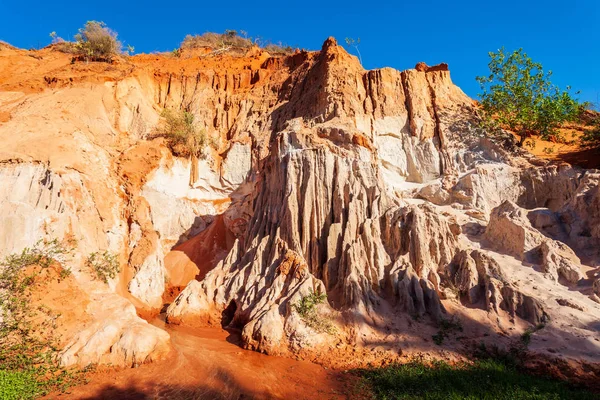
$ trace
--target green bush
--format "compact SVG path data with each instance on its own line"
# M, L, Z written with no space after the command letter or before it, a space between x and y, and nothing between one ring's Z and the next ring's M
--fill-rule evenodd
M596 395L586 390L574 388L564 382L528 375L515 367L493 359L478 360L472 363L465 362L451 365L443 361L426 362L414 359L405 364L396 364L384 367L358 371L362 378L359 390L366 392L376 399L403 399L458 400L463 399L526 400L595 399Z
M79 29L79 33L75 35L75 52L82 60L89 61L98 61L111 62L114 57L123 53L122 48L122 43L117 38L117 33L108 28L104 22L92 21L88 21L84 27Z
M293 304L293 308L299 315L306 325L312 328L319 333L329 333L331 334L335 332L335 327L330 320L320 315L317 310L316 306L325 302L327 297L326 293L316 293L311 291L307 296L303 296L298 303Z
M5 400L21 400L34 399L44 394L44 391L42 385L38 380L38 376L33 372L29 371L9 371L0 369L0 399Z
M7 288L2 285L13 285L19 274L25 267L33 265L38 265L43 268L48 268L54 263L61 260L62 256L68 254L72 249L66 247L56 239L51 240L40 240L31 248L25 247L20 254L9 254L0 264L0 288ZM17 291L17 287L12 286L7 287L12 291Z
M57 35L54 31L49 34L52 39L51 48L55 49L64 53L75 54L77 53L77 48L76 43L67 41Z
M266 51L272 55L286 55L291 54L295 51L294 48L288 45L287 45L280 42L276 44L271 43L264 45L262 48Z
M151 138L162 137L166 139L169 147L174 155L185 157L200 157L204 149L209 143L208 137L205 130L199 128L195 120L194 114L185 110L177 110L165 109L161 114L162 119Z
M545 139L557 138L558 134L557 129L563 122L575 120L579 113L580 108L578 102L571 97L567 91L561 91L550 82L551 72L545 73L540 63L533 62L522 49L507 54L503 48L496 53L490 52L489 75L477 77L483 91L480 95L486 128L497 126L509 129L520 136L519 145L522 146L527 138L534 134L538 134Z
M90 254L85 264L94 271L95 271L97 278L104 282L104 283L108 283L108 280L116 277L120 270L119 262L117 256L113 254L108 251L101 252L103 253L94 252Z
M76 372L71 372L60 369L56 361L56 348L52 325L55 318L47 308L43 307L34 310L30 304L31 288L36 278L44 271L58 263L64 262L63 257L72 251L69 245L65 246L56 240L46 241L40 240L31 248L25 248L21 253L8 255L0 263L0 399L26 399L35 398L52 390L64 390L79 379Z
M600 115L597 115L595 119L590 123L592 124L591 128L587 129L582 137L582 142L584 146L592 147L596 147L600 146Z
M198 158L202 157L206 147L210 146L216 149L218 148L218 139L209 137L204 129L200 129L197 124L193 113L187 110L177 110L165 109L161 114L161 120L152 135L148 139L159 137L165 138L168 146L174 155L183 157L187 157L191 160L190 181L190 186L198 179Z
M134 50L133 46L127 45L125 50L123 50L123 45L117 38L117 33L107 27L104 22L92 21L88 21L84 27L79 29L74 42L66 41L54 32L49 33L52 40L51 47L59 51L75 55L74 60L85 61L91 61L112 62L115 56L132 54Z
M71 251L56 240L48 241L39 240L33 248L26 248L20 253L10 255L0 262L0 311L2 318L0 318L0 366L17 368L30 367L45 360L50 345L47 341L41 340L32 335L31 320L34 314L29 305L29 290L34 280L42 271L59 262L59 258ZM30 270L25 269L30 266L38 266Z

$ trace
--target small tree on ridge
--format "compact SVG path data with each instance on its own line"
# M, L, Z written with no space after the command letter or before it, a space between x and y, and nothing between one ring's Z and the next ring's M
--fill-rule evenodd
M483 91L480 95L482 107L488 120L492 120L501 126L509 129L514 132L520 137L519 146L523 146L524 140L533 134L538 134L546 140L556 133L561 123L575 119L580 109L578 102L570 96L568 92L560 90L550 82L551 72L545 73L541 64L535 62L521 49L508 53L502 48L496 52L488 53L491 59L489 63L490 75L477 77Z
M92 21L88 21L84 27L79 29L79 33L75 35L75 46L77 54L86 61L105 61L110 62L115 55L123 54L122 43L117 38L117 33L108 28L104 22Z

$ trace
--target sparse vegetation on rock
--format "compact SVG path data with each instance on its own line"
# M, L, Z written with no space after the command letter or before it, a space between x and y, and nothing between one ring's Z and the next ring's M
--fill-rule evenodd
M227 52L233 52L243 50L247 50L254 46L260 47L272 54L288 54L292 53L294 49L290 46L285 45L281 43L276 44L268 42L264 42L259 38L255 38L249 37L245 31L239 32L235 30L227 30L223 33L207 32L200 35L187 35L181 44L180 49L185 50L203 48L208 48L212 49L212 54Z
M219 50L236 49L249 49L253 44L252 40L248 38L240 36L236 30L227 30L223 33L206 32L201 35L187 35L181 44L180 48L182 49L211 48Z
M193 113L186 110L180 110L164 109L161 115L162 119L151 138L162 137L166 139L169 147L175 155L183 157L200 157L202 152L209 142L207 132L203 129L199 128Z
M266 51L272 55L286 55L290 54L294 52L294 48L291 46L284 44L280 42L276 44L272 43L265 44L262 48Z
M199 127L196 121L195 116L192 112L182 109L178 110L164 109L161 115L161 120L150 138L162 137L166 139L168 147L170 148L174 155L189 158L192 164L190 175L190 185L197 179L197 168L198 158L203 156L203 153L207 145L217 149L218 144L216 139L210 137L205 130Z
M320 333L335 333L335 327L330 319L320 314L317 308L318 304L322 304L326 301L327 295L324 293L311 292L307 295L302 297L299 302L293 305L294 310L298 313L303 321L310 327Z
M360 42L360 38L358 38L356 39L347 37L346 39L345 37L345 42L348 47L353 47L356 51L359 58L360 63L362 64L362 57L358 45L359 47Z
M583 145L590 147L600 147L600 113L595 112L592 118L591 122L591 126L589 129L585 130L582 139Z
M56 32L54 31L49 34L52 39L51 46L55 49L64 53L74 54L77 53L77 47L75 42L66 41L62 37L58 36Z
M580 109L578 102L572 98L568 91L562 91L550 82L551 72L544 72L542 65L534 61L521 49L509 53L502 48L495 52L490 52L489 75L477 77L483 91L480 95L481 99L481 106L485 114L484 118L487 124L492 126L496 125L514 131L520 138L519 143L521 147L532 134L537 134L546 139L553 137L557 139L558 133L557 129L561 123L576 119Z
M432 336L434 343L438 345L442 345L445 339L449 337L452 334L463 331L462 323L457 319L454 318L450 319L442 319L439 324L439 332Z
M37 280L42 282L57 276L50 273L50 269L66 270L61 264L65 256L72 251L69 244L64 245L56 240L40 240L31 248L24 248L21 253L9 255L0 262L0 399L33 399L45 394L51 390L64 390L79 379L77 372L64 370L60 368L56 359L56 338L54 332L54 322L57 317L52 310L42 306L34 308L31 303L32 287ZM63 279L63 274L59 273L59 279Z
M86 265L95 273L97 278L103 282L107 283L109 279L114 279L120 271L119 262L117 256L107 250L100 252L95 252L91 253L86 261Z
M541 323L535 326L536 327L526 329L525 331L521 336L521 340L522 344L526 347L531 343L531 339L533 334L542 329L547 325L543 323Z

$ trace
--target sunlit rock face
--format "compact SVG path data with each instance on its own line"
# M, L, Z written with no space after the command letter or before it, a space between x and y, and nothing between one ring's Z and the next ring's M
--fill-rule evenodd
M600 316L597 268L600 231L598 172L542 162L488 137L478 127L473 101L452 83L447 66L418 66L404 72L389 68L367 71L330 37L320 51L273 57L261 50L243 56L191 57L136 56L119 65L89 64L93 77L58 53L47 52L54 68L35 66L48 80L30 78L31 72L0 86L0 116L9 115L0 125L1 152L0 177L0 255L16 253L44 238L76 239L74 255L67 261L82 292L93 294L78 333L66 339L61 355L64 365L100 363L129 366L162 358L169 352L169 334L143 321L166 309L167 322L191 325L220 325L241 329L243 346L270 354L309 353L317 359L330 351L371 345L428 344L423 335L453 317L465 321L464 332L475 340L496 331L507 337L532 325L549 324L539 337L589 336L587 328ZM150 139L165 107L189 110L212 142L198 159L175 157L161 139ZM91 253L109 251L117 257L121 271L106 283L99 281L85 262ZM327 329L301 315L296 306L313 293L328 295L316 308ZM580 339L568 343L570 358L600 353L597 342ZM556 298L571 298L582 307L567 310Z

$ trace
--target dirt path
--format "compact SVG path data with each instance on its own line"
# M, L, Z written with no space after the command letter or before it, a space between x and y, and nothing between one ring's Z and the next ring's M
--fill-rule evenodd
M343 394L350 377L340 372L331 371L313 363L265 355L241 349L238 345L239 335L216 328L192 329L175 326L166 326L162 321L158 320L153 323L168 331L171 335L174 350L167 360L133 369L99 371L89 376L90 382L86 385L73 388L68 393L48 398L89 399L307 399L338 399L347 398Z

